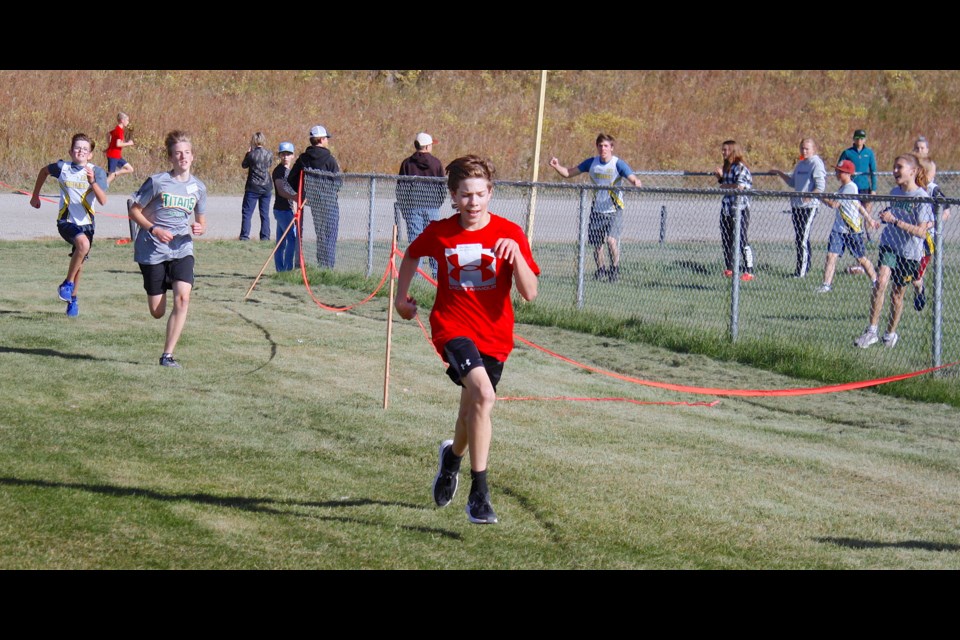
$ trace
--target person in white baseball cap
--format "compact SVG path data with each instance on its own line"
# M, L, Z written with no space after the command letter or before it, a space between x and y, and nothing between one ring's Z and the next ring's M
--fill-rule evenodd
M315 138L332 138L332 136L328 134L326 129L321 125L317 125L312 127L309 133L311 140L311 144L315 144L313 140Z
M416 176L423 179L408 178L398 180L396 186L396 207L406 224L408 243L412 243L423 231L429 223L439 219L441 206L446 198L446 190L443 178L445 174L441 161L432 154L432 146L436 141L427 132L419 132L414 139L415 153L402 162L399 172L399 176ZM434 277L437 271L436 263L431 257L430 262Z

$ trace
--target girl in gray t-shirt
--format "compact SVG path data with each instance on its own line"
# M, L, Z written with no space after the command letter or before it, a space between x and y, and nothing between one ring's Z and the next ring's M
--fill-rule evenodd
M853 342L857 347L866 348L879 341L878 328L885 291L891 283L891 311L886 331L881 338L885 347L892 348L897 344L899 337L896 331L903 309L903 299L906 286L918 277L923 250L922 243L933 221L932 209L928 202L915 202L901 199L879 213L879 219L886 225L880 239L878 265L878 279L872 290L869 324L862 335ZM923 188L927 183L927 178L918 158L913 154L904 154L896 158L893 169L893 174L897 185L891 192L891 196L903 196L915 198L926 198L927 194Z

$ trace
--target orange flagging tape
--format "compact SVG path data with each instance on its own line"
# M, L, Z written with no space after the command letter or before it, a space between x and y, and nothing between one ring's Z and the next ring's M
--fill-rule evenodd
M416 270L416 273L420 274L426 281L435 287L439 286L437 280L418 266ZM394 246L393 253L398 256L402 259L406 255Z
M12 186L2 182L0 182L0 186L13 190L16 193L32 197L32 192L26 191ZM127 215L112 214L104 212L98 212L96 215L119 218L125 219L129 219ZM47 202L56 203L59 201L43 196L39 196L39 200Z
M334 306L326 305L315 297L309 283L306 268L306 263L303 258L302 233L298 233L301 271L303 281L308 294L318 307L325 310L339 312L347 311L362 305L374 298L386 282L394 267L392 260L388 262L383 275L379 283L372 293L362 300L352 305L340 306ZM299 221L304 204L300 202L296 215L299 226ZM391 258L396 248L395 243L391 249ZM302 191L302 176L301 174L301 193Z
M496 398L499 401L574 401L597 402L625 402L640 405L690 406L700 406L713 407L721 403L720 399L709 402L656 401L641 401L630 398L620 397L609 397L605 398L589 397L572 397L566 396L544 397L513 397L508 396Z
M777 389L767 390L743 390L700 387L657 382L617 374L583 364L549 350L515 334L515 339L525 344L575 366L597 373L636 384L686 393L706 395L737 396L743 397L754 396L797 396L832 393L869 387L907 379L956 365L956 362L898 375L883 378L810 388Z
M339 312L347 311L362 305L370 301L380 290L384 285L391 271L390 264L388 264L380 281L375 290L362 300L351 305L341 306L332 306L326 305L316 298L313 293L308 280L305 267L301 259L301 267L304 284L311 298L317 306L325 310Z
M957 365L960 361L916 371L883 378L810 388L776 389L764 390L760 389L746 390L700 387L658 382L626 376L587 365L561 355L514 334L515 340L572 365L606 376L640 385L693 394L744 397L752 397L763 396L770 397L801 396L842 392L890 383L915 377ZM432 343L422 322L417 317L417 321L427 340ZM436 282L418 268L418 270L425 278L436 286ZM630 400L623 400L640 404L651 404ZM604 401L616 401L616 399L593 399Z

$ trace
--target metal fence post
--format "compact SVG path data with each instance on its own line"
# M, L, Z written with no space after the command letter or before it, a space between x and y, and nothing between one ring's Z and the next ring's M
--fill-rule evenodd
M739 294L741 253L740 249L741 229L742 207L738 205L734 207L734 219L733 242L732 248L733 254L733 270L731 296L730 327L730 336L732 342L736 342L738 338L739 320Z
M586 191L582 186L579 190L580 195L579 202L579 214L578 212L579 231L577 261L577 284L576 305L578 309L583 308L584 302L584 291L587 233L588 217L586 214Z
M942 362L942 291L943 269L943 241L941 208L939 204L934 204L935 224L935 235L934 239L935 249L933 258L934 264L934 300L932 338L932 366L940 366ZM936 375L941 375L943 371L937 371Z
M659 244L663 244L665 240L667 213L667 209L665 205L662 205L661 208L660 217L659 240Z
M376 186L376 176L370 176L369 199L368 224L368 245L367 268L366 277L371 277L373 270L374 236L374 209Z

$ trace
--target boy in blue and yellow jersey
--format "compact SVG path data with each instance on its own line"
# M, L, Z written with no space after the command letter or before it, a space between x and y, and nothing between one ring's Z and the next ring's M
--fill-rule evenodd
M106 171L88 162L94 148L94 142L83 133L76 133L71 140L70 154L71 162L59 160L42 168L38 175L30 202L35 209L40 207L40 191L48 176L52 176L58 180L60 192L59 212L57 226L61 237L73 246L66 279L58 288L58 297L67 303L66 315L74 318L79 314L77 292L82 266L91 248L95 229L94 214L94 199L102 205L107 203L106 191L108 187Z
M866 227L877 229L881 225L870 216L870 212L856 199L833 199L823 198L826 204L836 209L835 221L829 237L823 283L817 290L818 294L831 292L837 259L848 249L874 284L877 278L874 266L866 256L864 246L864 235ZM835 169L835 175L842 186L837 194L852 195L859 195L859 189L853 178L856 168L851 160L846 159L839 162Z
M600 132L596 140L598 155L585 160L575 167L563 167L555 156L548 163L565 179L584 173L588 173L593 184L612 188L595 191L588 226L588 241L594 248L594 256L597 269L594 279L615 282L619 279L619 267L620 253L619 242L623 224L623 211L624 207L623 192L619 187L626 180L636 187L641 187L641 181L627 163L613 155L614 137ZM603 244L608 246L611 262L609 270L604 266Z

